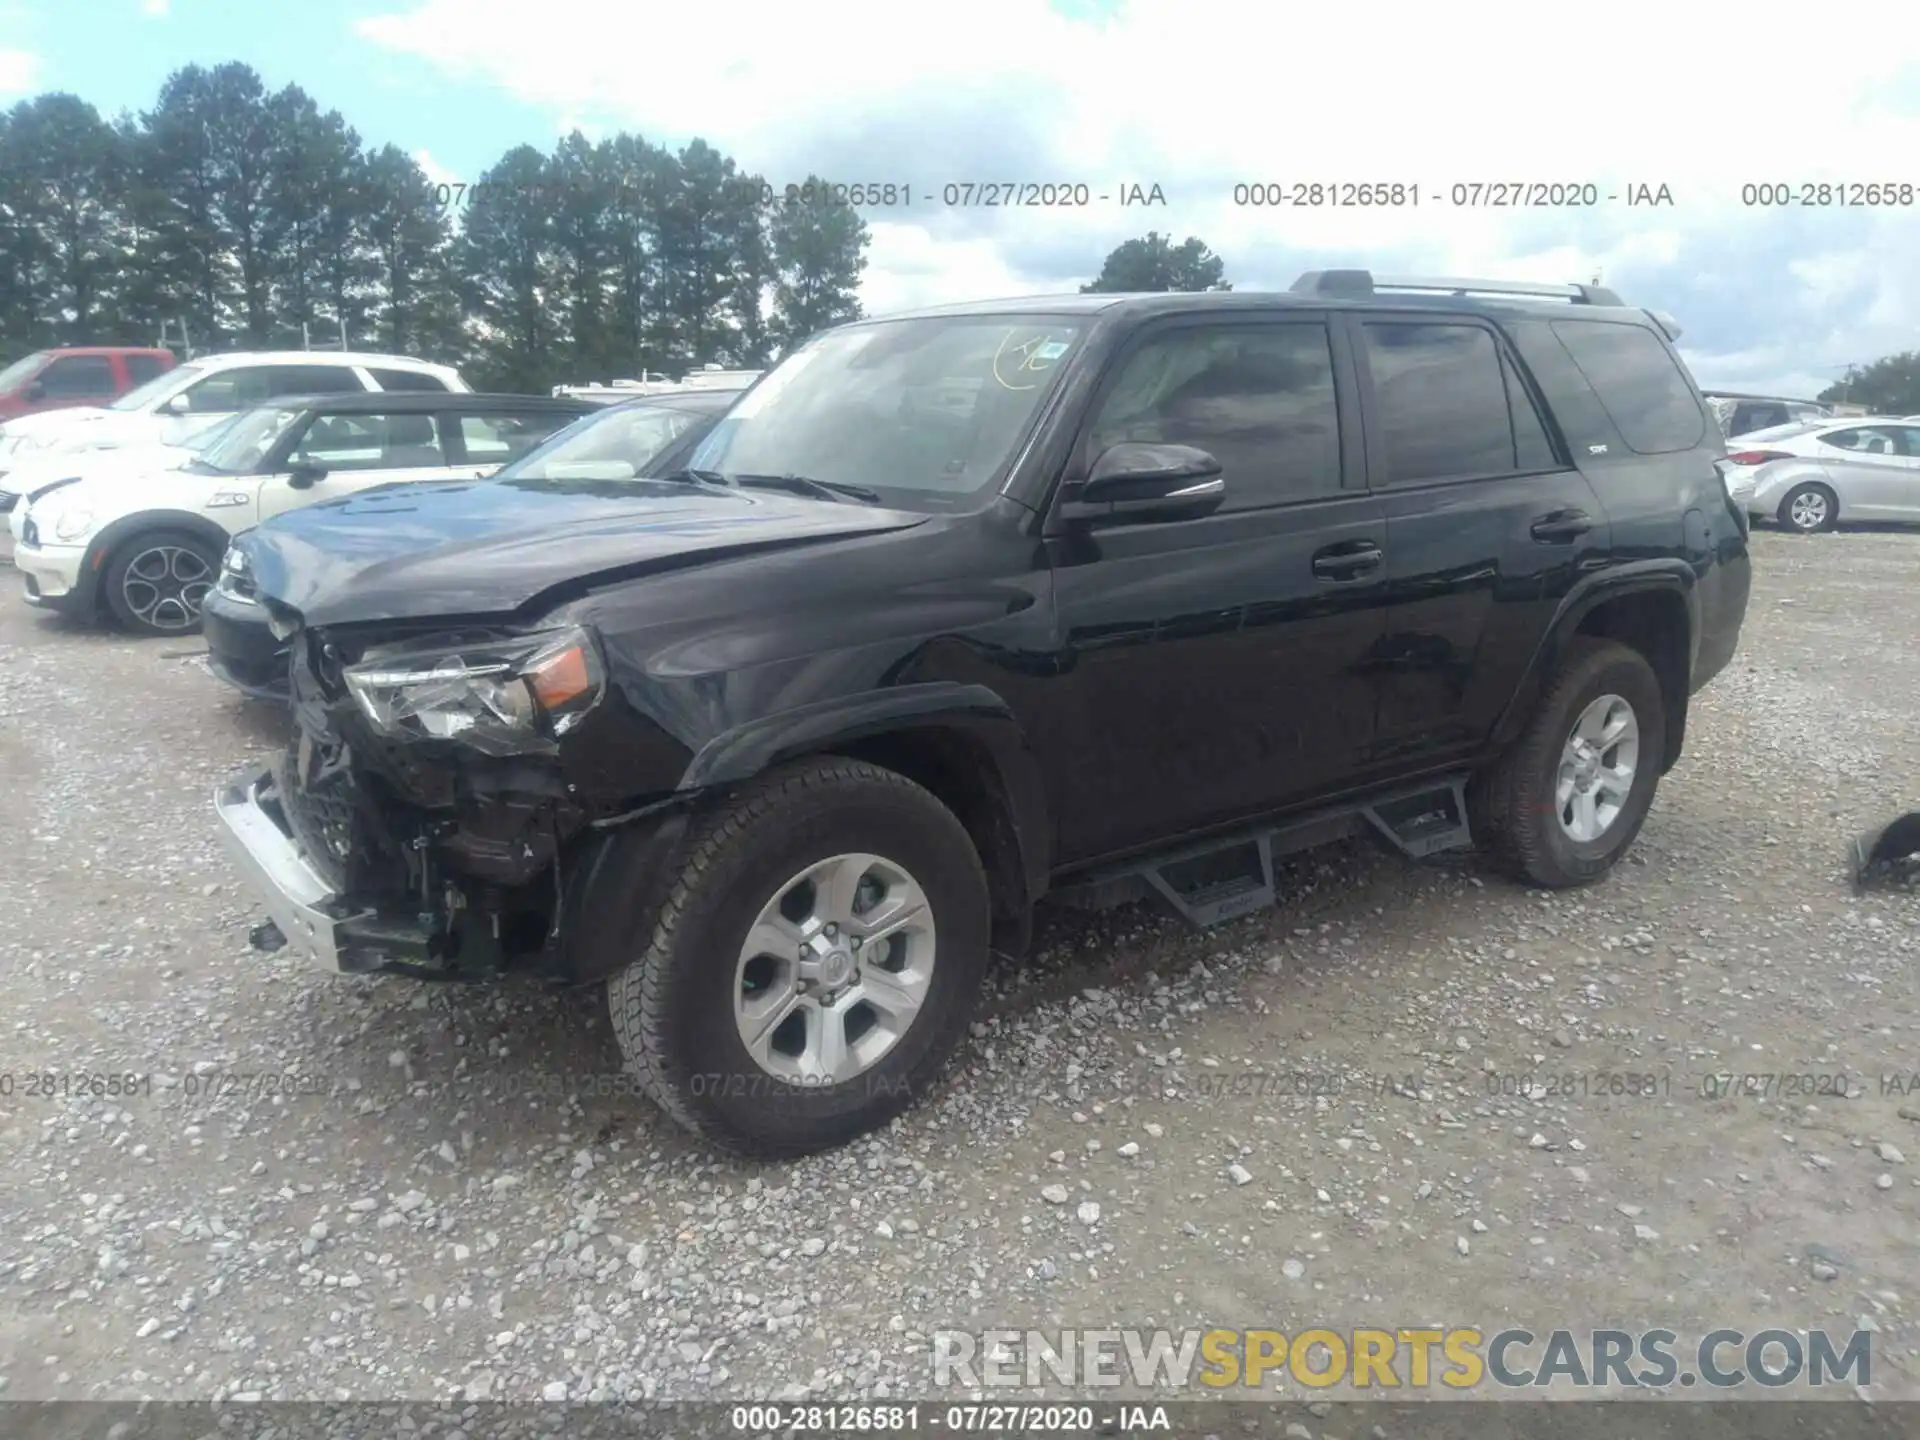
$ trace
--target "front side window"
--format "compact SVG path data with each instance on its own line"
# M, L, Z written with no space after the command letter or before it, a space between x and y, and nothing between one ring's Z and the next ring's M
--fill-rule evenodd
M1588 381L1627 445L1640 454L1665 454L1690 449L1701 441L1706 426L1691 385L1670 351L1654 332L1639 325L1599 321L1555 321L1554 331ZM1766 425L1784 423L1788 418L1784 404L1767 407L1773 412L1759 423Z
M356 414L319 416L294 447L289 464L309 466L328 471L379 470L441 467L449 463L441 446L432 414Z
M47 399L69 399L111 396L115 389L115 378L111 360L105 356L69 356L56 357L38 378Z
M449 387L438 377L429 373L387 368L370 368L368 372L383 391L396 392L422 392L445 393Z
M1079 322L1044 315L932 316L857 324L824 333L788 356L730 409L691 457L691 467L748 477L797 476L877 492L888 505L937 510L967 509L1003 480L1022 439L1079 342Z
M358 376L351 368L334 365L289 364L272 367L270 375L270 393L272 397L318 394L361 393L364 388Z
M1101 404L1089 432L1088 463L1112 445L1124 443L1178 444L1205 450L1221 462L1229 509L1255 508L1339 492L1342 484L1339 420L1330 341L1325 325L1314 323L1185 326L1148 341L1129 358Z
M160 356L140 353L133 353L122 357L127 376L134 385L140 385L166 372L167 367Z
M1479 326L1444 323L1367 322L1363 327L1378 423L1385 449L1384 484L1397 485L1511 473L1520 468L1501 357L1491 332Z

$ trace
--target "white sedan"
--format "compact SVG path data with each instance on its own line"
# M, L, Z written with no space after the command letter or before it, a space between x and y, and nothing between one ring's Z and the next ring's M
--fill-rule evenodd
M1725 483L1732 498L1756 518L1777 519L1783 526L1803 534L1829 530L1843 522L1920 522L1920 422L1898 418L1852 417L1791 423L1729 440Z

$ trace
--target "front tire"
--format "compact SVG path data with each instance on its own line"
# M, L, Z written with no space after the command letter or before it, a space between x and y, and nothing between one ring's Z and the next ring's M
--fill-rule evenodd
M139 534L120 545L105 568L103 580L108 608L121 625L136 635L170 637L195 633L200 627L200 609L218 577L220 557L198 537L179 530L157 530Z
M1838 503L1836 494L1825 485L1809 482L1794 487L1781 501L1777 514L1780 523L1790 530L1804 534L1818 533L1834 530L1838 519Z
M926 1096L966 1031L987 967L991 906L984 868L964 827L932 794L898 774L864 762L827 757L781 768L736 793L695 822L685 842L685 861L665 898L643 953L607 983L611 1016L628 1067L669 1116L718 1146L763 1159L790 1157L834 1147L884 1124Z
M1660 683L1642 654L1617 642L1579 636L1550 680L1534 716L1516 746L1473 785L1474 826L1495 862L1520 879L1550 889L1587 885L1604 877L1632 844L1652 804L1666 747L1664 703Z

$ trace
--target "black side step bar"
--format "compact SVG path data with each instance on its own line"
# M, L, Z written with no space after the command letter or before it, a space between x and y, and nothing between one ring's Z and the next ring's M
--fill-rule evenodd
M1196 928L1210 927L1271 906L1276 900L1275 859L1372 830L1413 859L1471 847L1463 772L1381 794L1360 802L1337 806L1277 826L1267 824L1099 869L1055 888L1054 897L1077 908L1101 909L1155 895Z

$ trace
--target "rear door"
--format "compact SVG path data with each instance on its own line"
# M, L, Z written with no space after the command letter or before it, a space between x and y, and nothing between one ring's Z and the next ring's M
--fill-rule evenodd
M1421 311L1356 313L1347 317L1358 367L1369 481L1384 503L1386 520L1385 631L1373 665L1377 701L1371 757L1382 773L1428 768L1471 754L1485 742L1561 599L1610 544L1606 515L1584 477L1551 440L1537 399L1499 331L1482 317Z
M260 492L260 518L391 483L462 478L468 473L454 469L434 416L425 412L322 414L310 422L274 473L266 478ZM301 485L296 478L303 469L320 475L309 485Z
M1062 760L1060 844L1063 860L1089 860L1339 790L1364 760L1373 715L1365 663L1381 631L1382 505L1361 488L1350 357L1324 314L1289 312L1175 317L1145 326L1109 363L1063 476L1063 489L1082 478L1107 446L1130 441L1196 445L1222 462L1227 497L1221 509L1203 518L1050 530L1048 549L1086 744Z

